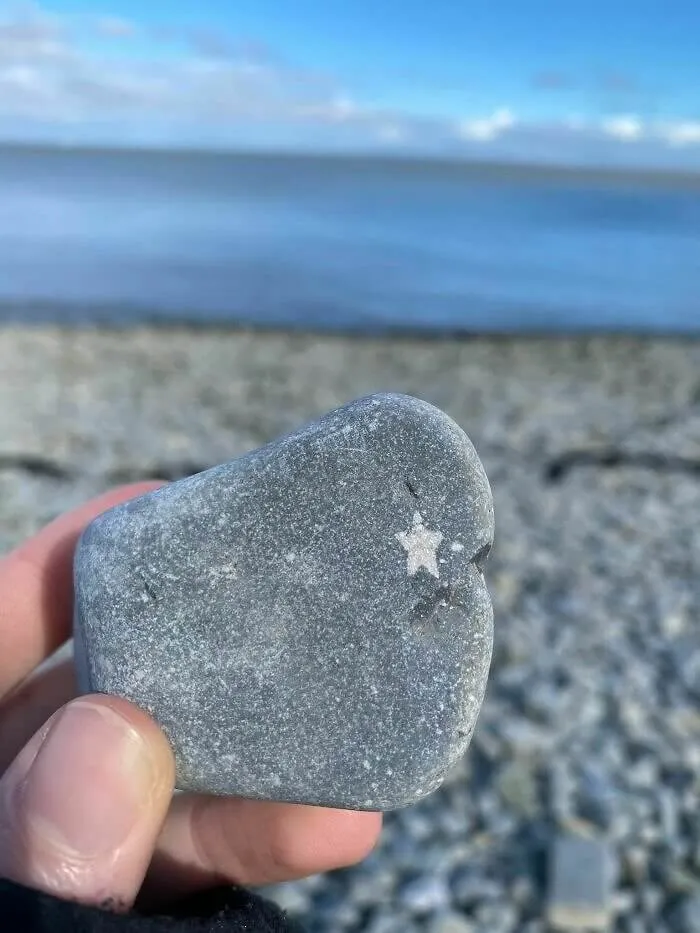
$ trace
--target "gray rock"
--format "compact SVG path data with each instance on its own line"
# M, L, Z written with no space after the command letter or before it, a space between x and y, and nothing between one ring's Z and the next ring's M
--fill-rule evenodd
M638 899L640 903L640 907L645 917L654 919L662 908L665 898L665 894L663 890L649 883L645 883L639 887Z
M362 928L363 933L410 933L417 929L410 916L393 908L379 908L374 911Z
M539 795L537 777L532 763L527 759L515 759L504 766L499 773L496 781L498 789L504 801L518 817L535 818L539 808Z
M422 915L443 910L450 904L450 892L446 881L439 876L426 874L417 877L405 883L399 892L399 898L401 905L407 908L414 914Z
M449 912L435 915L427 922L426 927L427 933L474 933L475 927L465 916L455 912Z
M453 901L463 907L472 909L476 904L502 900L506 894L504 887L497 882L484 876L468 866L461 866L453 872L449 880L452 897Z
M617 923L617 928L623 932L621 933L648 933L649 928L645 922L640 916L633 915L621 918Z
M669 922L670 928L678 933L696 933L700 928L700 893L683 898L674 908L669 918Z
M578 798L578 814L585 821L592 823L605 830L610 828L615 813L617 798L616 791L604 770L590 763L586 763L581 770Z
M82 690L120 695L147 709L162 726L174 748L180 789L363 809L387 809L404 805L432 792L469 743L484 693L492 645L492 611L481 568L493 538L493 506L486 476L470 440L452 420L430 404L399 394L362 398L247 456L185 479L109 511L93 522L83 535L76 556L76 658Z
M555 930L570 931L603 931L609 928L612 916L615 874L612 852L604 839L572 833L557 836L550 857L550 882L548 916L550 924Z
M478 923L478 928L489 933L513 933L518 923L518 913L511 904L494 902L483 904L476 910L476 919Z
M300 885L293 883L281 883L260 889L259 893L266 898L275 902L283 910L291 915L298 916L304 916L309 910L310 898Z

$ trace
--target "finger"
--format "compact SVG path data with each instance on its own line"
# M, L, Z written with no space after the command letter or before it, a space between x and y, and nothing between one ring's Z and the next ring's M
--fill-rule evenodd
M52 667L38 671L25 680L0 702L0 776L6 770L23 747L30 739L55 712L78 694L73 659L69 658Z
M381 814L229 798L183 794L175 797L158 843L147 882L148 896L155 899L174 882L183 894L215 884L234 882L243 885L262 885L301 877L353 864L369 854L378 839L382 820Z
M85 526L99 514L117 504L158 487L159 483L139 483L114 490L55 520L34 537L0 561L0 697L8 692L69 637L72 621L73 585L72 563L76 543Z
M173 888L183 893L216 884L219 880L253 884L302 876L352 863L363 857L373 845L381 822L378 815L222 798L202 797L182 794L175 799L161 836L147 886L152 899L158 899L158 894L171 895ZM15 690L0 706L0 773L47 718L75 694L75 675L69 659L54 667L37 673Z
M145 713L123 700L101 695L79 698L58 711L19 754L0 782L0 876L67 900L124 910L133 903L144 877L172 795L174 768L171 750L161 731Z

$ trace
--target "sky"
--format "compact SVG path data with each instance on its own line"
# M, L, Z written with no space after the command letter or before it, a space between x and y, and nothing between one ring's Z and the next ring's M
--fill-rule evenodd
M0 1L0 140L81 144L361 152L561 163L700 169L700 2L693 0L404 0L59 0L35 3Z

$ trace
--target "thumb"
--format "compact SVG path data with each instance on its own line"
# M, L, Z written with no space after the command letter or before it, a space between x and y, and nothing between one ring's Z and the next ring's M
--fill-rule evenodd
M132 905L143 879L172 796L174 773L172 754L164 735L145 713L123 700L103 695L78 698L54 714L23 748L0 782L0 876L67 900L122 910Z

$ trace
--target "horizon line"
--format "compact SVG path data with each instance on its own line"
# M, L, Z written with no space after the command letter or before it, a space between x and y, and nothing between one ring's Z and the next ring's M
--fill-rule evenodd
M267 160L314 161L357 163L381 163L406 166L432 165L452 169L480 171L499 175L516 172L531 177L557 176L584 179L618 181L622 179L666 185L670 182L700 187L700 166L684 168L596 163L553 162L500 158L486 159L448 153L404 152L296 148L292 147L275 149L266 147L145 144L15 140L0 138L0 151L39 152L64 152L127 155L131 154L162 155L177 157L194 156L216 158L255 158Z

